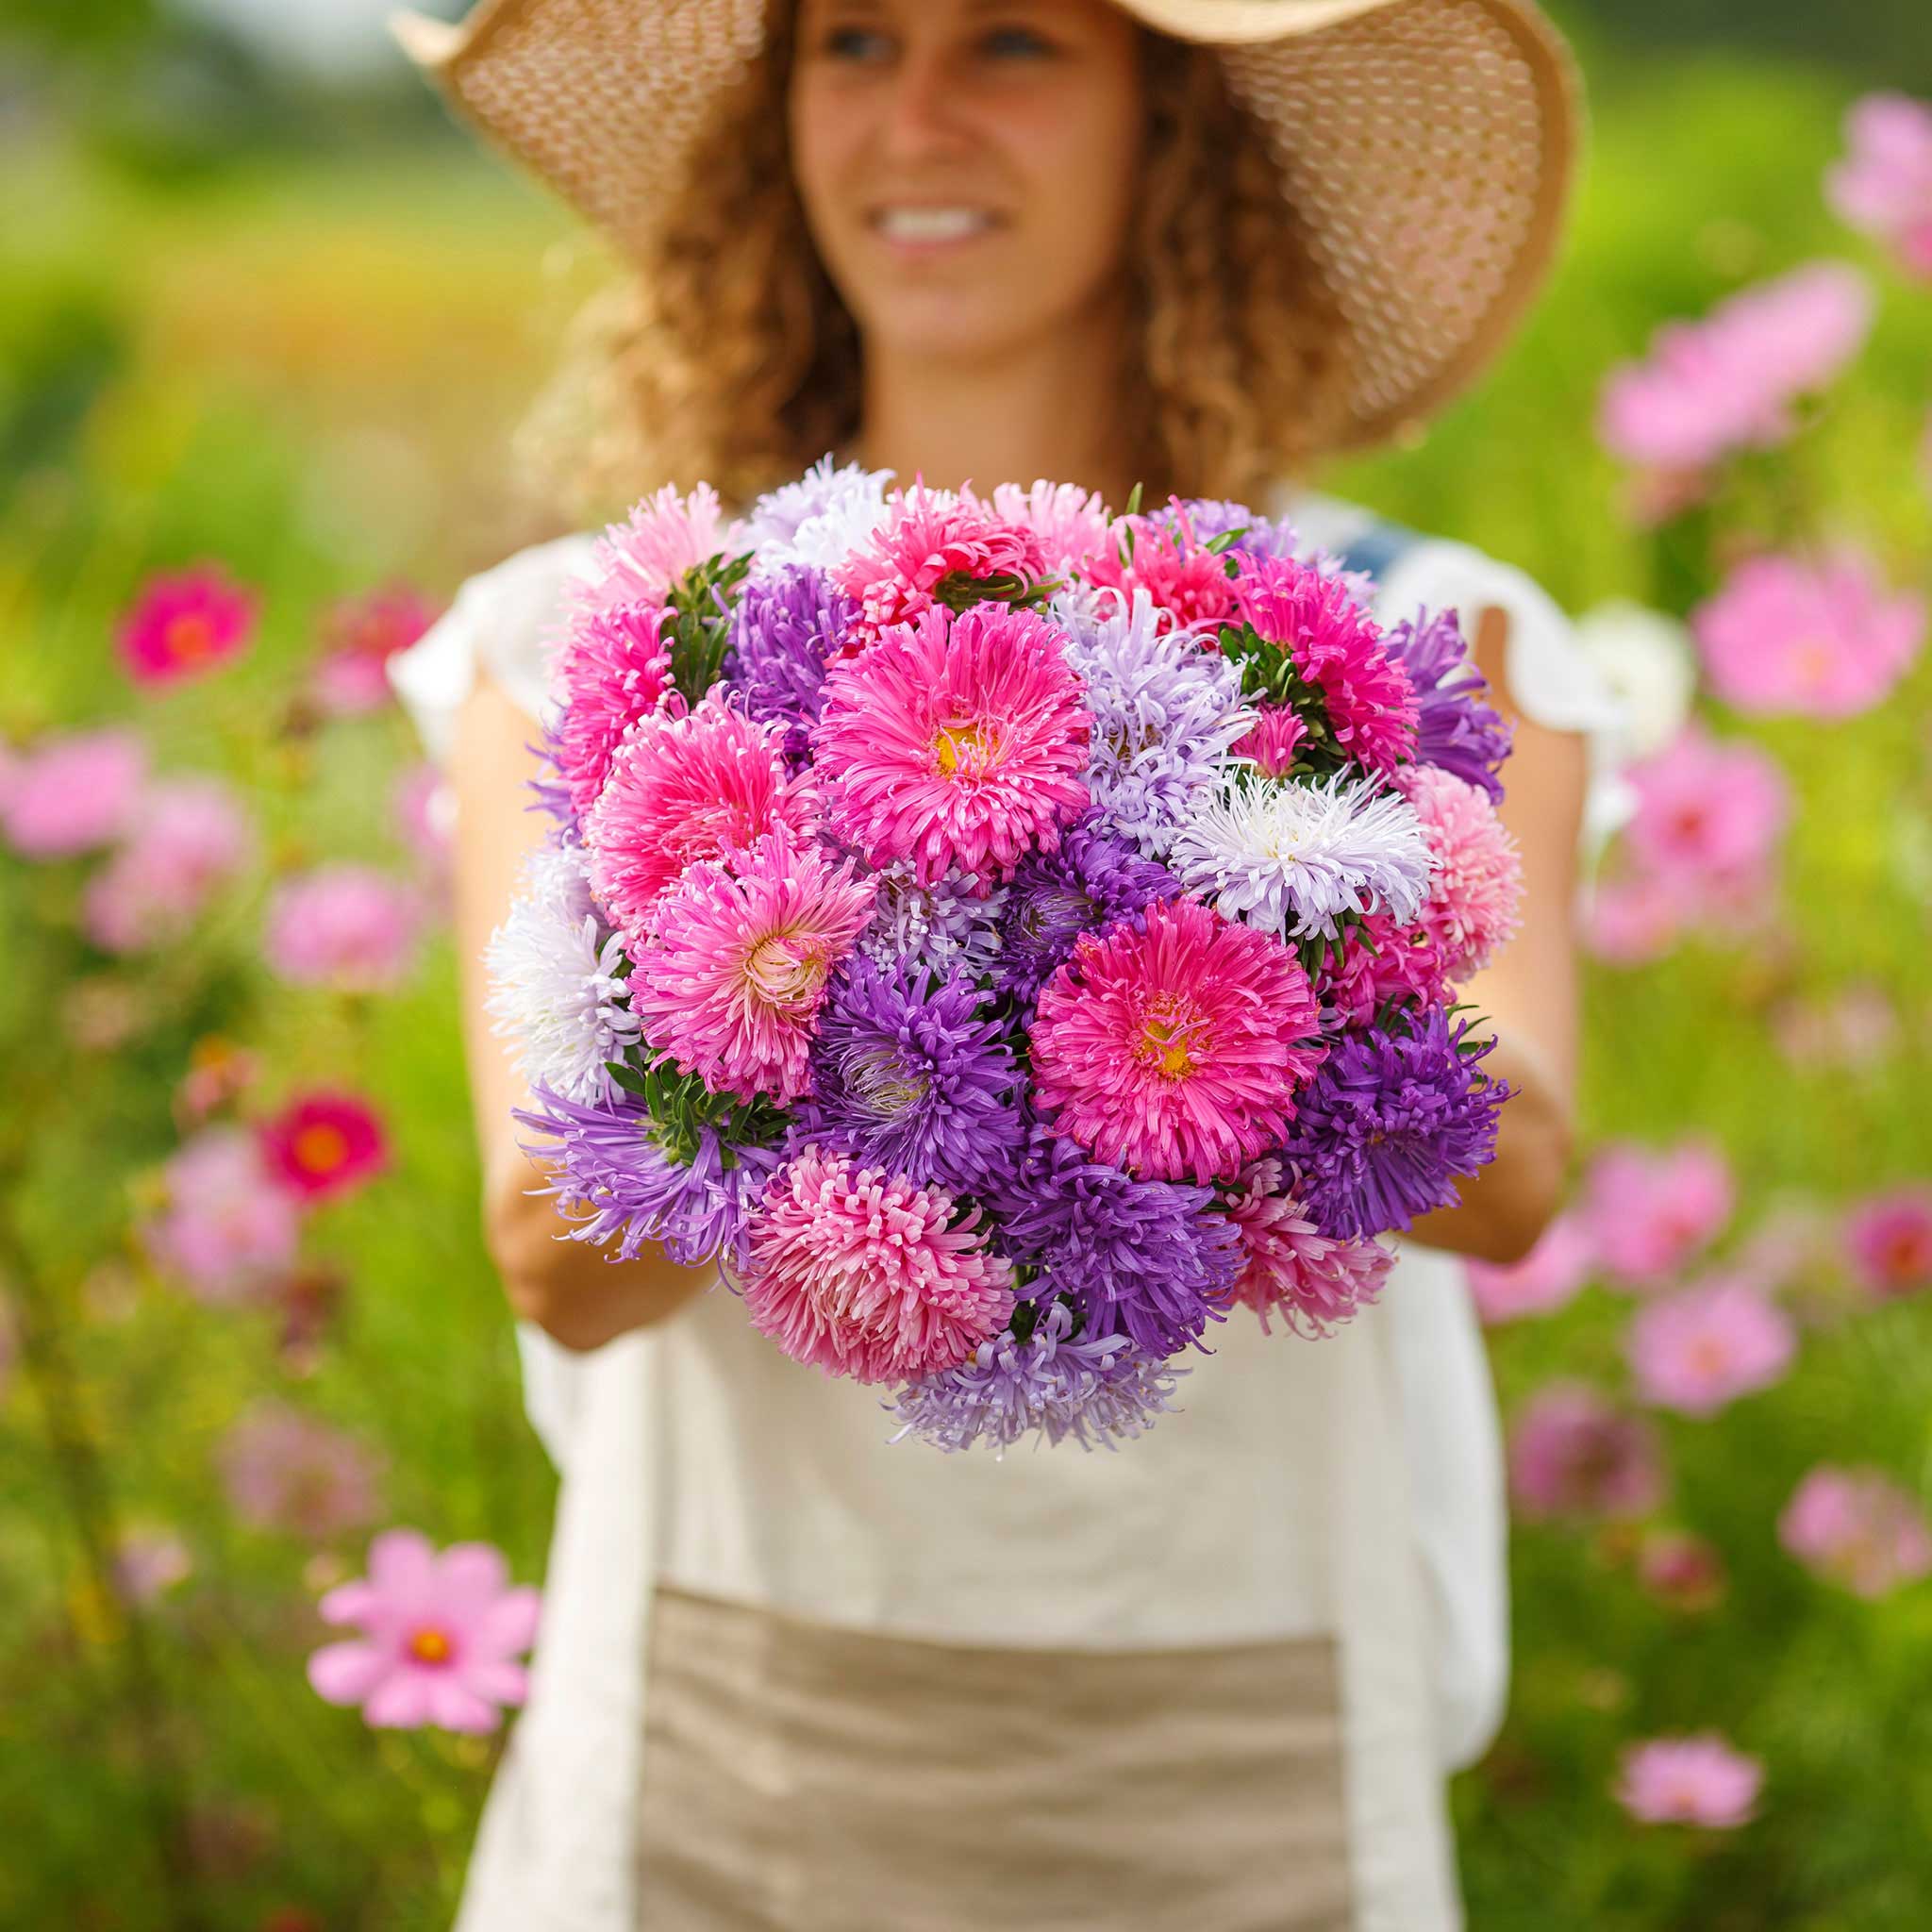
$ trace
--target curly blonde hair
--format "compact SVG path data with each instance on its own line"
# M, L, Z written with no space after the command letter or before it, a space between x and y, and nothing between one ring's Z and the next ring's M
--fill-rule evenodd
M712 481L728 504L742 505L858 435L861 395L860 333L814 249L789 162L786 104L791 62L791 8L774 7L767 54L728 97L691 158L691 190L663 223L651 255L588 300L568 328L561 364L517 435L516 458L556 512L577 524L602 521L665 482ZM1179 494L1250 499L1285 478L1298 479L1336 440L1348 406L1348 332L1327 284L1317 272L1261 124L1232 94L1214 52L1142 29L1149 120L1144 187L1129 261L1131 375L1121 390L1136 410L1122 429L1149 502Z

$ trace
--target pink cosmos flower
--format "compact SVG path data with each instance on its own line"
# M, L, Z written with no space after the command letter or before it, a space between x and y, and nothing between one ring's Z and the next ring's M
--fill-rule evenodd
M1434 864L1422 923L1440 953L1447 978L1457 983L1486 967L1494 952L1519 930L1522 873L1520 848L1485 791L1433 765L1404 767L1396 782L1417 811Z
M438 1726L454 1732L487 1733L500 1724L499 1707L520 1707L527 1693L526 1674L514 1659L535 1641L541 1604L538 1591L528 1586L509 1587L507 1560L499 1550L482 1541L454 1544L440 1554L414 1529L385 1530L370 1543L367 1577L336 1586L321 1599L319 1614L329 1624L360 1626L361 1638L326 1645L309 1657L307 1674L317 1694L334 1705L359 1705L371 1726Z
M1271 1158L1257 1161L1241 1175L1240 1192L1229 1196L1224 1211L1240 1231L1245 1266L1234 1288L1235 1297L1257 1311L1264 1331L1269 1331L1271 1312L1282 1314L1291 1332L1312 1337L1324 1336L1359 1307L1376 1302L1395 1253L1374 1240L1341 1241L1322 1234L1285 1183L1280 1161Z
M162 1524L129 1524L116 1539L112 1556L112 1580L123 1601L141 1607L153 1603L190 1575L193 1567L191 1551L177 1533Z
M427 760L419 760L406 766L396 776L391 792L391 822L403 845L419 864L425 886L441 899L447 888L454 853L456 802L453 789L438 766Z
M1932 1187L1909 1186L1871 1197L1851 1212L1844 1225L1844 1244L1854 1274L1871 1295L1880 1299L1895 1298L1932 1287Z
M1876 1598L1932 1572L1932 1536L1917 1499L1877 1469L1819 1466L1807 1473L1779 1518L1778 1530L1782 1547L1818 1575L1866 1598Z
M197 678L243 652L253 638L258 613L258 592L234 584L216 564L201 564L178 574L158 574L149 578L119 624L118 645L125 667L136 684L155 689Z
M260 1127L263 1151L271 1168L299 1199L311 1204L351 1191L388 1164L389 1151L380 1118L367 1103L353 1094L318 1091L298 1096Z
M617 749L638 722L656 713L673 690L670 654L662 640L671 613L667 606L638 603L575 616L553 663L549 692L555 723L547 741L548 753L569 792L572 808L581 817L590 811L603 789Z
M1509 1430L1509 1481L1512 1494L1524 1518L1641 1516L1660 1505L1665 1487L1662 1451L1655 1429L1646 1419L1625 1413L1597 1391L1580 1383L1559 1381L1545 1385L1524 1403Z
M1314 986L1323 1008L1334 1009L1334 1024L1342 1027L1369 1027L1386 1003L1414 1003L1425 1007L1441 1003L1448 991L1448 976L1437 940L1420 928L1402 926L1382 910L1369 914L1342 936L1340 964L1332 947L1322 957Z
M1289 708L1263 704L1259 707L1257 724L1230 748L1235 756L1252 759L1265 776L1280 778L1290 774L1307 732L1300 715Z
M1878 1065L1893 1048L1900 1031L1898 1010L1883 986L1868 981L1850 984L1819 1000L1797 997L1778 1002L1770 1015L1770 1024L1782 1053L1793 1066L1802 1070L1839 1068L1857 1070Z
M796 1360L867 1383L910 1379L959 1366L1008 1324L1014 1299L1011 1265L985 1246L977 1208L962 1214L953 1196L808 1145L774 1176L754 1226L750 1264L742 1293L751 1322Z
M876 890L874 881L855 878L850 859L836 869L818 848L799 843L782 825L758 841L730 867L699 862L658 906L653 930L636 950L630 1006L647 1042L713 1090L750 1095L763 1091L787 1104L809 1090L809 1041L827 981L868 921Z
M1089 805L1084 778L1091 729L1081 681L1063 657L1061 633L1035 612L980 606L955 616L936 608L827 672L813 747L832 823L875 866L909 858L921 884L952 871L1008 874L1030 849L1058 850L1060 828Z
M373 1520L379 1507L378 1485L384 1459L354 1437L275 1400L256 1403L225 1434L217 1453L225 1491L238 1517L255 1528L288 1532L321 1542Z
M1925 602L1912 593L1888 597L1870 558L1842 546L1814 565L1795 557L1773 555L1751 558L1739 566L1716 595L1691 612L1690 623L1716 694L1742 711L1841 719L1869 709L1889 695L1922 647L1926 626Z
M1581 938L1591 956L1613 966L1631 968L1655 962L1669 952L1695 912L1692 895L1674 877L1641 868L1598 881L1589 898Z
M1627 1339L1628 1355L1642 1400L1697 1417L1707 1417L1738 1398L1773 1385L1783 1376L1796 1353L1796 1334L1790 1318L1753 1283L1732 1276L1717 1276L1647 1305L1633 1320Z
M1045 568L1055 574L1066 572L1100 553L1107 544L1112 518L1099 491L1089 492L1073 484L1054 484L1041 478L1028 491L1009 482L995 486L991 509L1004 522L1031 531L1039 542ZM970 491L961 494L972 501Z
M1136 589L1147 591L1157 615L1157 633L1202 631L1204 645L1214 648L1218 625L1232 618L1235 608L1234 590L1224 556L1210 551L1195 537L1191 513L1175 505L1172 523L1156 523L1139 514L1123 516L1113 525L1108 545L1088 562L1084 575L1095 589L1112 588L1121 593L1121 608L1126 608Z
M275 893L268 910L264 952L269 968L291 984L323 985L343 992L382 992L398 986L413 966L423 921L422 894L404 881L359 864L327 864L285 881Z
M1488 1324L1498 1324L1530 1315L1550 1313L1573 1301L1589 1277L1595 1261L1594 1245L1583 1214L1574 1210L1556 1216L1529 1254L1514 1264L1502 1265L1473 1259L1467 1263L1468 1278L1479 1315Z
M163 1174L169 1204L163 1215L144 1230L156 1262L179 1275L198 1297L213 1303L231 1302L265 1293L295 1261L299 1241L299 1205L269 1171L254 1136L234 1127L208 1127L182 1146L169 1161Z
M642 943L660 900L696 862L728 859L780 825L805 836L818 824L819 797L810 774L790 777L782 754L783 725L756 724L714 691L694 710L678 716L664 711L644 720L614 755L608 781L583 821L589 873L598 896L631 948Z
M1637 798L1635 812L1624 834L1627 851L1638 865L1698 898L1734 898L1768 873L1792 811L1790 785L1776 761L1755 745L1717 741L1694 722L1663 752L1631 766L1626 774Z
M1706 1539L1686 1531L1660 1529L1645 1533L1637 1555L1637 1574L1641 1586L1656 1599L1673 1610L1697 1614L1713 1608L1723 1600L1728 1584L1721 1553Z
M325 612L322 624L324 649L310 679L315 699L325 710L338 716L363 714L385 708L394 698L386 669L389 659L420 639L441 614L438 608L407 584L390 584L338 601Z
M1337 746L1369 769L1388 774L1415 754L1419 715L1407 669L1384 644L1380 627L1341 581L1306 563L1267 556L1247 557L1232 585L1236 619L1289 653L1300 676L1321 691Z
M1729 1829L1742 1825L1752 1818L1764 1777L1760 1762L1737 1753L1714 1732L1687 1737L1656 1739L1630 1747L1624 1753L1616 1800L1632 1817L1646 1824L1682 1824L1707 1829Z
M1826 172L1825 192L1830 208L1848 225L1890 243L1907 270L1932 279L1932 106L1897 92L1878 92L1864 96L1849 108L1845 125L1849 153Z
M1671 323L1657 332L1647 362L1619 365L1605 382L1597 433L1610 454L1651 470L1674 474L1704 472L1737 449L1774 446L1793 432L1792 403L1828 384L1861 347L1871 325L1874 299L1865 278L1842 263L1820 261L1734 296L1700 323Z
M1657 1286L1679 1271L1716 1237L1734 1211L1735 1185L1722 1151L1710 1141L1690 1139L1666 1150L1652 1150L1628 1142L1608 1142L1597 1152L1586 1178L1582 1212L1585 1230L1601 1266L1627 1286L1641 1289Z
M83 920L91 939L106 950L122 953L152 948L180 939L215 893L248 864L255 851L255 834L242 806L230 788L217 778L192 776L156 782L142 799L138 824L113 859L89 881L83 898Z
M146 748L135 732L110 728L72 734L48 734L9 762L7 784L0 791L0 831L20 857L36 860L63 859L115 841L129 830L139 808L147 767Z
M1031 1038L1037 1100L1058 1130L1099 1158L1150 1179L1229 1180L1278 1141L1295 1109L1294 1095L1324 1058L1313 991L1293 953L1274 936L1230 922L1192 901L1151 905L1136 924L1081 937L1073 958L1058 970L1041 993Z
M666 604L671 588L694 566L719 554L726 545L719 497L708 484L700 484L686 498L668 483L634 506L622 525L600 536L593 546L591 573L571 580L566 593L574 610L585 613L608 612L626 606L660 607Z

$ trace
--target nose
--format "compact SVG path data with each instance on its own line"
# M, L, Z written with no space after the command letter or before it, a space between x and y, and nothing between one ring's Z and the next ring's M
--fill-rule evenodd
M967 140L958 73L939 45L908 43L890 76L890 96L880 136L884 158L902 163L958 152Z

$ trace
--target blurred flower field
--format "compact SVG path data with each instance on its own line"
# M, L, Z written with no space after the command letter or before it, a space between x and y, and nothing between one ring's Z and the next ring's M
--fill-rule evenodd
M483 1255L444 908L442 808L379 671L469 572L554 530L511 454L511 426L595 260L550 208L450 142L279 157L175 180L142 179L51 138L11 149L0 334L0 1925L299 1932L447 1924L541 1582L554 1478L522 1416L508 1314ZM1517 1645L1509 1723L1456 1795L1473 1926L1905 1932L1932 1898L1932 119L1863 108L1822 75L1684 61L1602 86L1582 214L1555 291L1503 373L1414 448L1335 472L1324 485L1522 563L1567 607L1630 700L1633 821L1610 853L1591 921L1586 1157L1574 1207L1529 1263L1479 1280L1512 1440ZM486 1616L493 1647L457 1693L437 1670ZM386 1604L417 1607L407 1654L379 1655Z

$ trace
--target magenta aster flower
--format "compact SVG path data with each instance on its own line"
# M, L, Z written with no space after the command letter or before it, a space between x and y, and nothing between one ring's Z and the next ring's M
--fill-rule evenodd
M1716 1733L1657 1739L1631 1747L1624 1753L1616 1800L1633 1817L1646 1824L1681 1824L1707 1829L1732 1829L1751 1820L1764 1775L1760 1762L1737 1753Z
M302 1200L312 1203L347 1193L388 1165L389 1148L380 1118L365 1101L353 1094L316 1091L298 1096L260 1127L263 1149L273 1172Z
M1817 1575L1872 1600L1932 1572L1932 1535L1920 1504L1911 1493L1875 1468L1841 1468L1823 1464L1808 1472L1779 1518L1778 1532L1781 1545Z
M1560 1380L1545 1385L1524 1403L1509 1429L1509 1484L1516 1506L1525 1520L1641 1516L1658 1507L1667 1484L1660 1441L1649 1419L1624 1412L1600 1391L1585 1384Z
M1029 849L1056 850L1061 826L1089 805L1084 779L1091 730L1079 679L1065 662L1060 631L1033 611L975 607L957 616L936 608L828 673L813 744L833 825L874 865L909 858L922 883L950 870L1008 875Z
M1286 778L1291 772L1299 751L1307 738L1307 727L1299 714L1288 707L1260 705L1256 724L1230 748L1233 756L1252 760L1264 777Z
M1523 870L1518 843L1500 819L1486 791L1443 770L1417 765L1405 770L1397 782L1416 810L1432 859L1428 898L1421 916L1421 924L1440 954L1447 978L1458 984L1486 966L1495 951L1519 930Z
M1152 1179L1228 1179L1277 1141L1295 1111L1295 1093L1321 1063L1317 1004L1295 956L1278 940L1185 901L1152 905L1136 921L1103 935L1085 935L1041 991L1031 1040L1037 1099L1056 1129L1101 1158Z
M1388 1005L1429 1007L1445 1003L1449 980L1439 946L1424 928L1402 925L1384 912L1375 911L1351 925L1323 953L1313 983L1324 1012L1324 1031L1370 1028Z
M1323 1234L1286 1184L1280 1161L1264 1158L1246 1170L1225 1205L1226 1215L1240 1232L1245 1264L1235 1285L1235 1296L1256 1311L1267 1331L1271 1312L1281 1314L1292 1331L1311 1337L1324 1336L1359 1307L1375 1302L1394 1258L1394 1252L1372 1239L1342 1241Z
M94 731L47 735L8 764L5 786L0 786L0 831L19 857L35 860L53 860L75 856L116 841L133 828L143 796L148 754L141 738L131 731L110 728Z
M1919 1186L1895 1190L1864 1201L1846 1218L1843 1241L1855 1274L1865 1288L1876 1298L1893 1298L1932 1287L1932 1187Z
M550 690L552 712L544 746L579 818L588 813L603 790L616 750L634 725L657 710L672 687L669 652L661 641L669 608L660 605L632 604L575 616L553 664Z
M393 989L412 967L423 923L423 903L416 889L377 870L356 864L331 864L284 881L269 904L264 954L271 969L289 983L325 986L344 992L379 992Z
M865 1382L910 1380L962 1365L1006 1325L1014 1306L1011 1265L986 1246L976 1208L962 1214L953 1196L808 1145L774 1175L753 1228L751 1265L741 1291L752 1323L796 1360Z
M336 1586L322 1598L318 1613L329 1624L360 1626L360 1638L326 1645L308 1658L308 1678L318 1694L334 1705L359 1705L371 1726L436 1726L455 1732L488 1733L500 1724L499 1706L520 1707L528 1692L525 1672L515 1659L531 1646L537 1633L541 1598L532 1586L510 1587L503 1553L486 1542L458 1543L439 1554L418 1531L400 1527L380 1533L370 1544L367 1577Z
M839 866L780 826L758 841L732 864L698 863L658 905L651 934L636 949L630 1005L646 1042L714 1091L729 1090L748 1098L762 1091L786 1104L808 1090L812 1029L832 972L849 952L870 915L874 889L870 881L855 878L850 859Z
M136 684L151 688L184 682L206 674L245 650L255 631L258 593L231 582L218 565L201 564L180 573L158 575L147 580L119 625L118 646L124 665Z
M634 506L622 525L614 525L594 542L591 572L571 582L568 593L575 610L588 613L604 612L626 606L665 606L672 587L694 566L720 553L726 543L720 501L711 486L700 483L686 498L669 483Z
M1199 634L1210 649L1217 625L1230 618L1236 604L1227 561L1222 555L1209 550L1188 511L1173 506L1158 519L1138 514L1123 516L1114 524L1108 546L1088 561L1082 575L1091 587L1118 591L1122 608L1129 607L1135 591L1145 591L1155 609L1157 632Z

